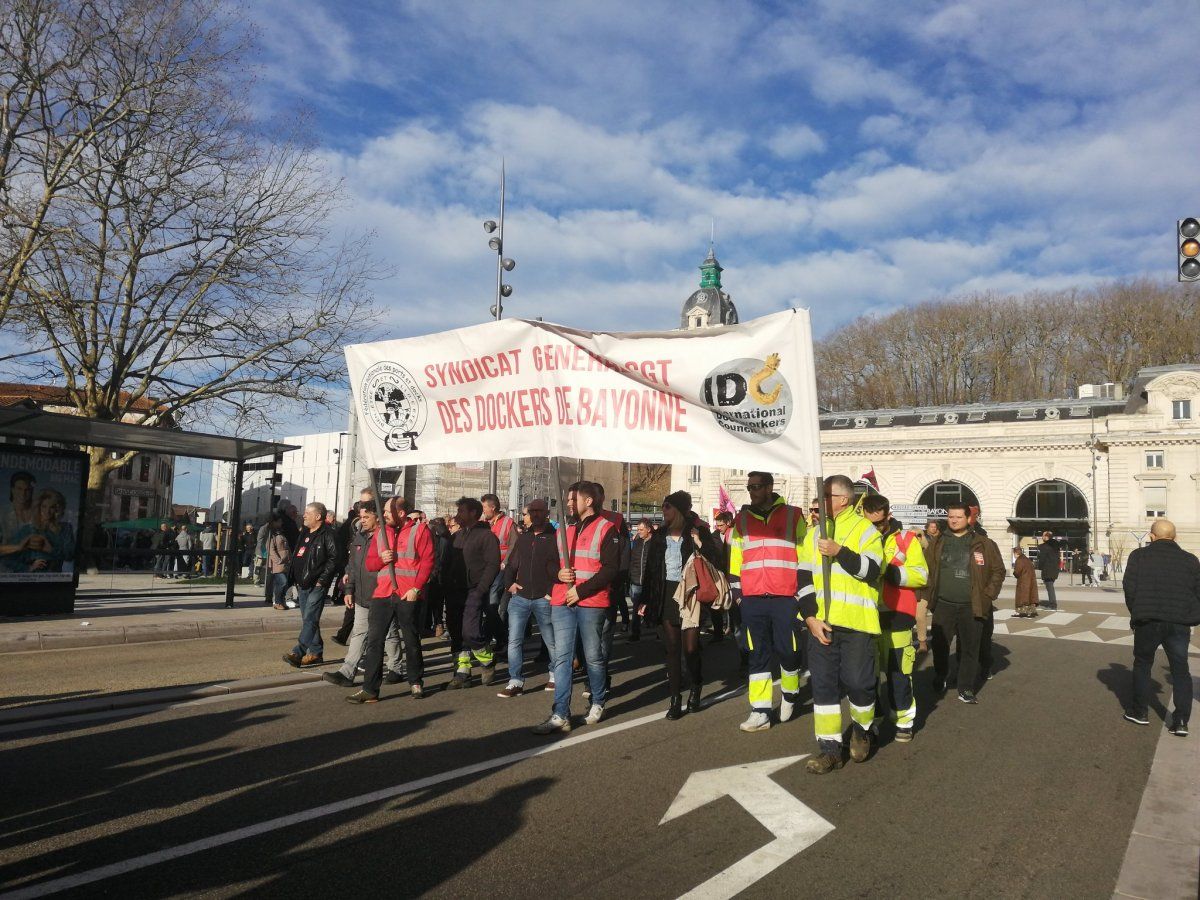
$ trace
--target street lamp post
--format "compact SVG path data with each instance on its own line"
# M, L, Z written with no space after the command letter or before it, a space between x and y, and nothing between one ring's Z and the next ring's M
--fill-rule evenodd
M490 311L494 320L499 321L503 313L502 299L511 296L513 288L504 282L504 272L513 270L516 265L515 260L504 256L505 182L505 164L502 158L500 187L499 221L487 220L483 223L484 230L493 236L488 240L488 246L497 253L495 301ZM493 459L489 464L489 493L495 494L497 489L497 463ZM511 497L510 502L520 502Z
M337 447L332 451L337 460L335 476L335 495L333 507L335 519L340 511L340 474L343 454L342 447L342 437L348 435L348 432L338 432L337 441Z

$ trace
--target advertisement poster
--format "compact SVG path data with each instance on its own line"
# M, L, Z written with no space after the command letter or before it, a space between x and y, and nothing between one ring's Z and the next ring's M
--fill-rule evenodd
M0 584L60 585L72 593L76 578L76 560L87 468L87 458L81 452L0 445Z
M633 462L674 462L802 474L820 472L820 449L811 330L808 311L796 308L737 325L686 331L619 333L589 332L550 323L511 319L426 336L351 346L345 349L364 453L371 468L383 469L425 463L560 456Z

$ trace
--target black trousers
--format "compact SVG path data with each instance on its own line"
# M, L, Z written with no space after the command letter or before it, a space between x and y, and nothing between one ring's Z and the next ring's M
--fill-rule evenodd
M422 613L420 601L408 602L394 595L390 599L373 598L369 604L368 630L364 655L364 675L363 690L369 694L378 695L382 681L383 643L392 622L395 621L401 634L406 660L407 677L410 685L423 684L423 657L418 626Z
M933 649L935 673L939 681L945 682L948 674L950 645L952 640L956 640L959 663L957 682L959 691L975 691L979 668L980 642L986 620L974 618L971 603L958 604L941 601L936 606L933 615Z
M1142 718L1146 717L1152 693L1151 682L1151 670L1158 647L1162 646L1166 654L1173 688L1173 715L1175 722L1187 725L1193 701L1193 688L1188 656L1191 628L1186 625L1150 621L1137 624L1134 628L1133 698L1132 712Z
M339 643L346 643L353 628L355 612L353 607L348 607L345 612L342 625L336 633L335 640Z

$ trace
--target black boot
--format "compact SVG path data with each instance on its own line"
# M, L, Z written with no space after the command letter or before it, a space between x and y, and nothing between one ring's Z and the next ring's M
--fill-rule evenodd
M679 720L684 714L682 706L682 699L681 695L674 695L671 700L669 709L666 715L666 719L671 720Z
M697 713L700 709L701 688L698 686L693 686L689 693L686 709L688 713Z

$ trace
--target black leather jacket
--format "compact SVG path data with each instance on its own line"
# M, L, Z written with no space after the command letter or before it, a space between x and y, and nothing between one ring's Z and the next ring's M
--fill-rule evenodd
M294 583L302 590L309 590L315 587L328 588L333 579L338 562L338 547L334 529L323 523L316 532L310 532L306 529L302 530L298 536L291 564L291 572Z

